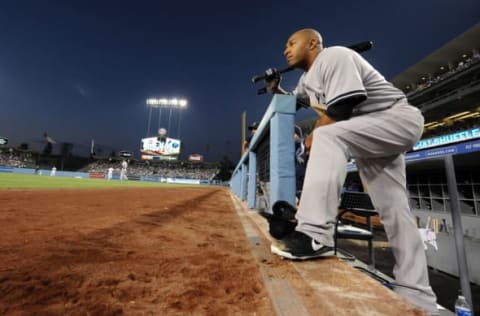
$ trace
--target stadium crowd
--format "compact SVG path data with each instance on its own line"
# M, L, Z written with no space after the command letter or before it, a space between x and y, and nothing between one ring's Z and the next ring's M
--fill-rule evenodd
M196 163L181 161L164 161L146 162L130 160L127 171L127 176L157 176L167 178L199 179L206 180L212 180L217 175L220 170L218 164ZM87 172L103 173L107 173L109 168L113 168L115 172L119 171L121 167L121 161L113 159L107 160L98 160L90 164L87 168Z
M35 161L32 156L31 152L24 152L16 150L13 148L5 148L0 150L0 165L15 167L20 168L26 168L31 167L32 169L35 165Z
M211 180L219 173L220 169L219 164L213 163L204 163L181 161L163 161L147 162L132 160L128 160L127 176L155 176L167 178L197 179L206 180ZM20 168L30 168L34 169L38 167L35 160L35 155L31 152L27 152L10 147L0 148L0 166L4 166ZM108 169L113 168L114 173L120 173L122 160L117 158L98 159L77 171L91 172L96 173L108 173ZM46 168L50 168L49 164Z
M446 69L439 73L431 75L427 77L422 77L420 81L407 86L407 91L405 91L407 96L408 97L416 93L440 82L466 69L479 62L480 62L480 53L476 50L471 57L464 55L461 60L456 63L456 66L452 66L449 70Z

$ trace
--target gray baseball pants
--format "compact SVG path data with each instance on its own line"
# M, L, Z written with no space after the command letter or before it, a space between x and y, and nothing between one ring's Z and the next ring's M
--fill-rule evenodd
M404 152L412 148L422 135L424 121L421 111L402 100L389 109L353 117L348 120L317 128L315 132L297 216L298 224L296 229L306 234L327 246L333 246L334 223L338 210L340 195L346 176L346 166L349 158L354 157L363 182L366 186L373 203L380 216L396 261L393 273L399 286L395 287L396 292L415 305L433 314L437 314L436 297L429 284L427 264L422 240L410 210L406 188L406 177Z

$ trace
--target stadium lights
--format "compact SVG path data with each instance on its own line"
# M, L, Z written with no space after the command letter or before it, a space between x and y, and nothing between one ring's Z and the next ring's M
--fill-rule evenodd
M456 119L455 117L455 121L459 121L469 118L475 118L480 116L480 113L476 112L472 112L474 113L469 113L465 115L457 117Z
M165 98L150 98L145 101L148 106L160 108L184 108L188 105L188 101L186 99L172 98L169 99Z
M472 113L469 111L463 111L465 112L461 112L450 116L444 118L444 120L452 119L462 116Z
M161 125L162 109L169 109L168 122L168 126L167 130L170 131L172 116L172 112L176 112L176 110L186 110L188 103L187 99L181 98L173 97L171 98L148 98L146 101L147 106L149 109L147 129L146 137L148 137L150 133L150 129L152 113L153 109L158 109L159 114L158 117L158 129ZM177 137L180 137L180 133L181 115L183 111L178 111L177 130Z
M433 129L437 127L445 125L445 124L444 122L440 122L438 123L437 123L428 127L427 129Z
M424 124L424 128L427 128L438 123L437 121L432 121L434 122L431 122Z

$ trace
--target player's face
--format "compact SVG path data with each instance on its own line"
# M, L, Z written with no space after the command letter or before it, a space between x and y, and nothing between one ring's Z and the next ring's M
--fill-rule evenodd
M306 36L302 33L297 32L292 35L288 40L285 47L284 54L287 60L287 62L290 67L304 68L307 61L307 54L309 50L309 42Z

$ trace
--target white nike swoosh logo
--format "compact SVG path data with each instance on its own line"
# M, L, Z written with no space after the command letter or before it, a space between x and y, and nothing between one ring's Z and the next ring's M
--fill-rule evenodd
M312 238L311 243L311 245L313 250L316 251L320 250L323 246L323 245L318 243L314 240Z

